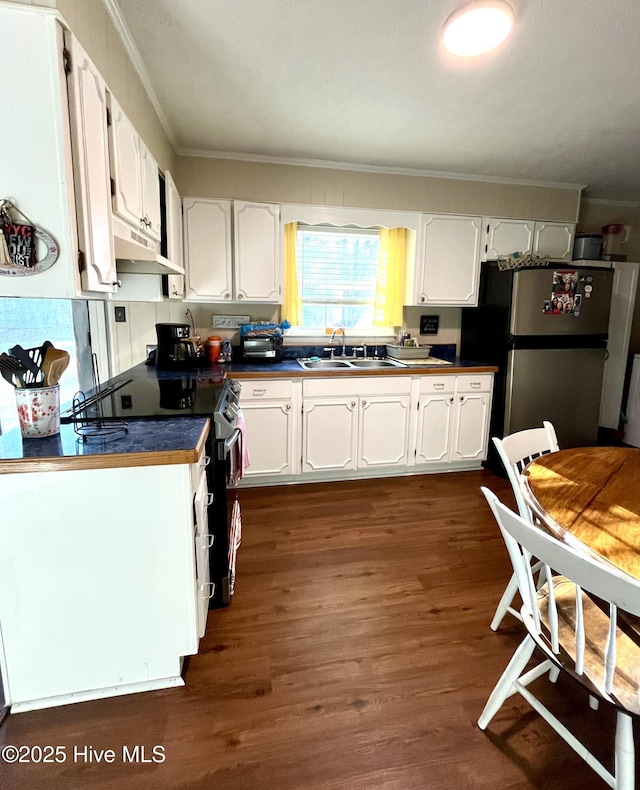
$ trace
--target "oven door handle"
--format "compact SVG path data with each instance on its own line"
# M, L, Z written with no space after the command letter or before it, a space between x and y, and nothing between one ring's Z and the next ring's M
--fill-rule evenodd
M239 439L241 435L240 429L236 428L233 432L224 442L224 457L227 456L231 448Z

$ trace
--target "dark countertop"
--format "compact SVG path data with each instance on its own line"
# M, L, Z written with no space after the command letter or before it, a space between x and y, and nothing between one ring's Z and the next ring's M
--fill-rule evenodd
M50 437L23 439L18 428L0 436L0 474L15 472L66 470L185 463L195 463L205 443L211 423L207 417L182 417L173 419L157 419L132 420L128 422L128 431L106 436L88 438L86 442L75 433L73 424L61 425L60 434Z

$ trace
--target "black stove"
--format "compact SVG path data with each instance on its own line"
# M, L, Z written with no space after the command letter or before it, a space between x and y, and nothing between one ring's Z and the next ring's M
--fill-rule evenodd
M183 375L158 371L156 375L150 373L144 377L115 379L107 385L100 388L100 392L91 394L77 407L61 414L61 423L71 423L77 415L87 421L135 419L194 416L212 417L216 439L228 439L235 428L241 384L237 381L199 375L195 372Z

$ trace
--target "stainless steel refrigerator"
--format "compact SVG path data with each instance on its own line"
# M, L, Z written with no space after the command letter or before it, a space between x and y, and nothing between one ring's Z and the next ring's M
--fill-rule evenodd
M481 273L479 307L462 309L461 357L499 365L494 390L491 435L501 437L523 429L540 426L544 419L554 424L561 448L593 445L597 443L599 415L613 279L612 269L575 267L570 264L551 264L547 267L500 271L496 262L484 263Z

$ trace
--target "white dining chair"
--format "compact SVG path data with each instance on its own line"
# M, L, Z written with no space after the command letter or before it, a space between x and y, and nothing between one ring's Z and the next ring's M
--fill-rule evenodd
M635 759L632 718L640 714L640 646L618 625L625 613L640 616L640 581L588 553L563 543L538 526L524 519L504 506L490 490L481 488L498 523L513 565L523 603L521 614L527 633L491 694L477 724L484 731L509 696L519 693L610 787L620 790L633 790L635 779ZM566 726L530 690L529 685L553 668L566 672L586 689L588 694L613 706L616 710L614 772L610 772ZM537 589L530 556L536 556L543 564L542 572L547 582L541 589ZM530 670L524 671L537 648L543 655L543 660Z
M502 439L493 436L492 440L511 484L519 513L521 517L531 521L533 516L523 497L520 486L520 477L522 470L529 462L542 455L552 452L558 451L559 447L554 427L550 422L544 421L542 427L523 430L507 436ZM497 629L508 612L520 620L520 614L512 604L518 589L516 577L513 573L500 600L490 626L493 631Z

